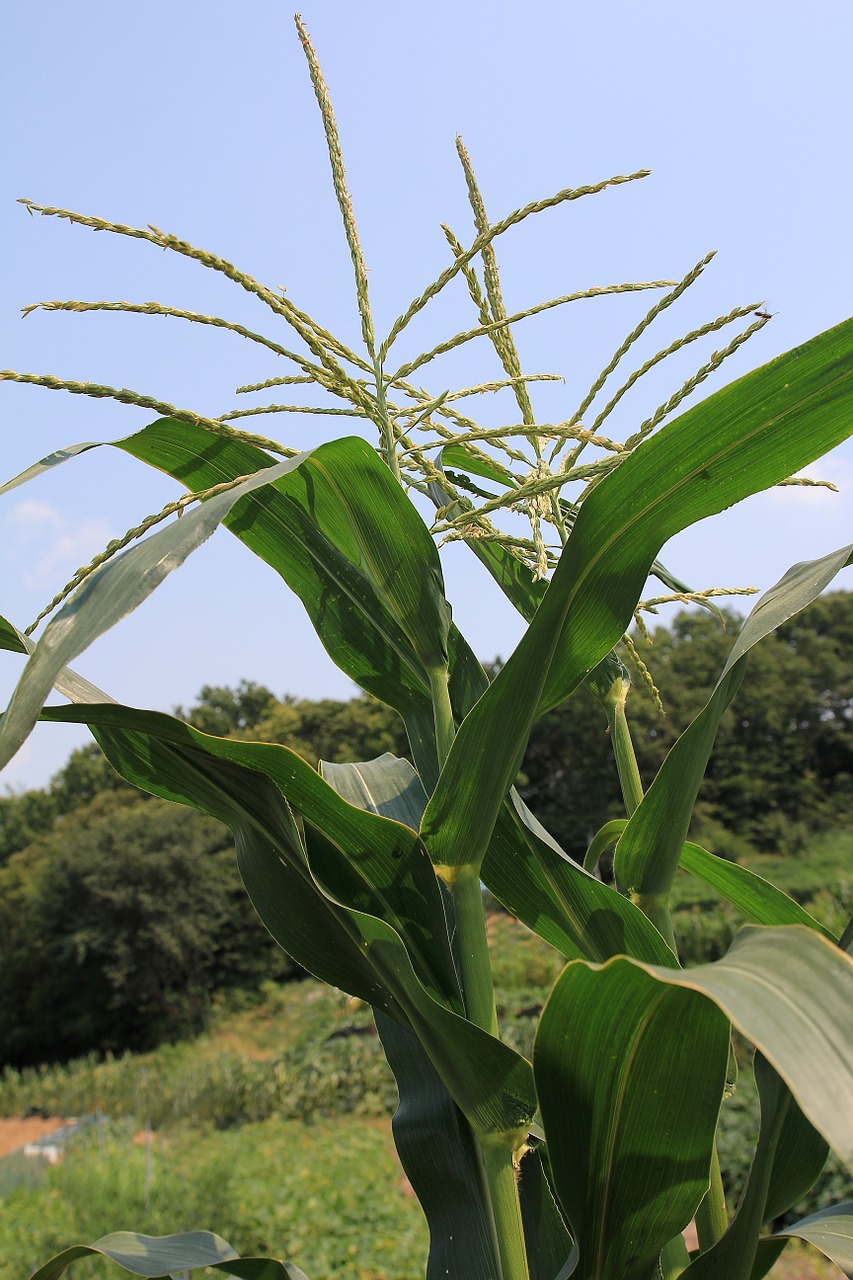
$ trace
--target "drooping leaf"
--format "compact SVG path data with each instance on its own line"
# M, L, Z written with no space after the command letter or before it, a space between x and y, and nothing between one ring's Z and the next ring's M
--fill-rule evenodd
M11 759L28 736L62 669L101 635L143 602L159 584L211 535L241 497L298 467L299 458L279 464L217 496L101 567L99 571L86 579L48 626L32 652L0 724L0 768Z
M483 880L505 906L570 959L587 959L602 962L613 956L625 954L653 963L667 965L676 959L657 930L636 906L594 877L567 856L513 790L501 810L482 867Z
M472 1131L429 1060L417 1038L378 1011L374 1014L382 1045L398 1086L399 1102L392 1123L395 1144L404 1169L422 1207L430 1232L430 1247L426 1270L427 1280L446 1280L446 1276L464 1276L476 1280L491 1280L500 1272L487 1210L487 1200L481 1162Z
M800 924L815 930L834 942L835 936L794 900L750 869L715 855L692 842L684 842L680 857L680 867L718 890L750 923L764 925Z
M729 1034L726 1016L696 993L664 986L629 960L617 958L597 969L578 962L568 964L555 985L541 1018L534 1051L534 1071L555 1187L580 1251L575 1280L650 1280L663 1246L689 1223L708 1187L715 1127L725 1084Z
M848 1165L853 1165L853 1019L853 959L813 930L796 925L777 928L746 927L739 932L726 955L719 961L683 971L651 967L647 970L660 980L699 991L715 1002L779 1073L808 1120Z
M0 648L9 651L28 655L34 646L34 642L30 642L4 617L0 617Z
M673 746L617 844L613 866L620 885L639 894L668 895L680 859L693 809L722 716L735 694L745 673L747 654L754 645L813 601L841 569L852 562L853 544L820 559L792 566L777 584L762 596L745 622L709 702Z
M479 1134L525 1132L536 1108L530 1064L509 1047L458 1015L459 997L447 989L455 980L435 877L412 829L349 806L298 755L276 744L248 743L210 737L168 716L114 705L47 710L48 719L88 723L111 763L127 779L157 795L201 809L229 825L234 833L239 866L248 891L267 928L290 955L325 981L355 994L417 1032L429 1057L456 1102ZM302 847L288 804L299 809L307 836Z
M797 1222L776 1237L795 1237L812 1244L841 1269L849 1280L853 1280L853 1201L847 1201L820 1211Z
M55 1280L75 1262L86 1256L103 1256L132 1274L157 1280L161 1280L169 1275L207 1267L244 1280L307 1280L303 1272L293 1264L260 1257L241 1258L227 1242L213 1232L197 1231L160 1237L152 1237L126 1231L108 1234L89 1245L77 1245L65 1250L35 1272L30 1280Z
M602 961L623 953L655 964L671 964L674 957L655 928L638 908L590 875L567 856L513 790L502 810L482 869L483 881L509 911L569 958ZM323 774L349 802L394 816L405 814L410 826L424 809L426 794L409 762L385 756L376 761L355 765L322 763Z
M480 867L499 809L519 767L534 718L565 699L613 647L627 627L651 565L663 543L680 530L780 480L846 438L853 429L850 408L853 403L853 321L848 321L709 397L647 441L597 486L583 504L573 531L531 625L497 678L463 722L424 817L423 833L436 865Z
M333 661L363 688L397 709L405 719L432 716L427 665L445 661L450 621L436 549L420 517L373 449L362 439L350 438L325 444L311 454L316 462L266 493L263 502L246 503L225 524L251 551L269 564L301 599L320 639ZM271 463L270 456L254 446L213 436L202 428L162 418L116 445L127 453L163 471L196 492Z

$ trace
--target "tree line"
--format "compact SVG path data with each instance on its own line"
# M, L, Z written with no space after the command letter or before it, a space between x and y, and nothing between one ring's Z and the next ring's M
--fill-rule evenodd
M66 1060L81 1053L145 1049L203 1028L217 991L256 988L264 979L293 977L295 969L269 940L241 889L228 830L194 812L145 796L115 775L96 746L78 749L46 788L0 797L0 1065ZM853 593L829 593L756 647L740 692L722 724L690 836L715 852L736 859L754 851L795 855L806 848L811 833L839 825L853 813ZM236 689L204 686L194 706L176 713L206 733L288 744L311 762L369 759L386 751L405 756L409 749L402 724L394 712L366 695L347 701L280 698L259 684L243 681ZM622 809L602 708L584 689L540 720L533 731L518 783L521 794L570 855L580 859L596 829ZM673 741L705 703L741 624L734 613L683 612L634 641L652 676L636 676L628 708L641 775L649 783ZM664 714L645 686L652 679L661 692Z

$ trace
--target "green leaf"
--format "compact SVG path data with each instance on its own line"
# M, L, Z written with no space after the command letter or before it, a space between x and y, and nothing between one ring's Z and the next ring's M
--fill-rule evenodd
M808 1121L788 1090L784 1091L789 1099L773 1164L764 1210L764 1222L773 1223L806 1196L817 1181L824 1167L829 1151L828 1143ZM763 1066L764 1074L776 1075L760 1055L756 1054L755 1061ZM774 1088L781 1088L774 1081Z
M594 877L566 855L513 790L499 814L489 849L482 865L483 881L505 906L570 959L589 959L602 962L613 956L627 954L651 963L670 965L676 959L659 933L636 906Z
M713 854L693 843L687 841L682 848L679 865L682 869L715 888L753 924L770 925L800 924L815 930L831 941L836 941L835 936L794 900L750 869Z
M82 584L47 627L31 655L0 724L0 769L13 757L31 731L44 704L64 666L147 598L172 570L176 568L211 535L239 499L299 465L299 458L278 465L215 497L105 565Z
M450 621L437 551L420 517L375 451L362 439L350 438L325 444L311 454L314 462L265 494L262 502L246 503L224 524L252 551L271 566L301 599L320 639L333 661L363 688L396 708L405 717L431 710L427 665L445 661ZM174 477L194 492L272 464L269 455L252 445L212 436L202 428L162 418L127 439L115 442L119 448Z
M534 718L564 700L614 646L627 627L651 565L664 542L680 530L786 477L850 435L853 397L853 321L848 321L709 397L647 441L599 484L584 502L561 559L531 625L490 688L462 723L424 818L423 831L433 861L439 866L481 865L499 809L519 767Z
M482 1177L481 1160L471 1128L438 1075L416 1037L377 1011L375 1017L383 1048L398 1087L399 1103L392 1124L395 1144L404 1169L422 1208L430 1230L430 1246L426 1270L427 1280L445 1280L447 1274L465 1276L475 1280L492 1280L499 1270Z
M752 1270L750 1274L750 1280L764 1280L773 1267L784 1252L788 1241L784 1239L779 1240L772 1237L761 1237L758 1242Z
M695 993L662 985L634 963L619 957L598 968L571 962L557 981L543 1013L534 1047L534 1071L555 1188L580 1250L575 1280L650 1280L662 1248L689 1223L708 1187L716 1123L725 1085L729 1035L725 1015Z
M612 819L604 824L594 836L587 849L583 862L584 869L591 872L595 869L602 856L607 850L615 845L627 825L627 819Z
M853 1164L853 1024L849 1015L853 1004L853 959L813 930L796 925L777 928L746 927L739 932L726 955L715 963L680 971L652 967L647 970L663 981L704 993L724 1011L741 1033L757 1047L784 1080L808 1120L849 1166Z
M731 1280L752 1280L762 1225L784 1212L810 1189L824 1165L828 1151L827 1144L805 1120L780 1077L760 1054L756 1054L754 1066L760 1101L760 1132L746 1187L733 1220L722 1238L692 1263L684 1273L687 1280L711 1280L715 1277Z
M813 1245L840 1268L849 1279L853 1280L853 1201L847 1201L820 1211L794 1224L774 1238L787 1237L799 1238Z
M853 548L852 544L815 561L794 565L758 602L747 619L735 643L720 678L706 706L676 741L617 844L613 866L619 883L628 890L643 895L668 895L678 866L694 806L723 713L732 700L745 673L747 652L758 642L813 601L840 570L851 563Z
M4 617L0 617L0 648L10 651L28 655L34 646L34 642L30 642Z
M484 882L506 908L568 957L603 961L616 954L627 954L652 963L669 964L674 958L659 934L638 908L587 873L565 854L513 790L500 816L482 871ZM388 755L364 764L321 764L323 775L348 802L407 822L411 827L418 823L428 797L410 763Z
M57 450L43 458L20 473L0 487L0 496L50 471L57 466L94 448L102 447L102 442L83 442Z
M349 805L403 823L417 833L428 798L419 777L409 762L390 753L386 753L369 762L345 763L319 762L320 774Z
M415 1031L440 1076L478 1134L525 1132L537 1106L529 1062L455 1012L460 1006L438 889L432 869L414 830L347 805L298 755L277 744L248 743L210 737L168 716L114 705L49 709L46 719L88 723L113 766L127 779L157 795L201 809L232 827L243 881L265 925L288 954L325 981L359 996ZM289 806L291 802L302 814L307 847L301 845Z
M261 1257L241 1258L225 1240L211 1232L196 1231L160 1237L152 1237L130 1232L116 1232L103 1237L88 1245L78 1245L65 1250L35 1272L30 1280L56 1280L72 1263L88 1255L101 1255L134 1275L160 1280L170 1274L208 1267L243 1280L307 1280L302 1271L292 1264Z

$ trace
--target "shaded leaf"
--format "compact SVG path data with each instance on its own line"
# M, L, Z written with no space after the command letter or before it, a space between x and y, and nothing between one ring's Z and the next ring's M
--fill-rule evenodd
M853 959L813 930L797 925L777 928L746 927L739 932L726 955L720 961L683 971L649 968L658 979L702 992L721 1008L741 1032L761 1051L785 1082L807 1118L848 1165L853 1165L853 1019Z
M248 743L210 737L168 716L114 705L49 709L48 719L88 723L111 763L122 776L154 794L199 808L229 825L234 833L239 866L249 894L268 929L288 954L325 981L359 996L416 1031L427 1053L457 1103L479 1134L525 1131L536 1109L530 1064L512 1049L458 1015L459 996L446 988L456 984L435 877L415 833L407 827L349 806L296 754L277 744ZM298 809L305 825L307 848L301 845L288 802Z
M483 881L505 906L570 959L589 959L603 962L614 955L628 954L652 963L670 965L676 959L659 933L637 907L590 874L566 855L513 790L499 814L489 849L482 865Z
M569 1280L577 1267L578 1251L569 1233L553 1196L545 1170L544 1148L540 1147L523 1155L519 1169L519 1194L524 1234L531 1280Z
M760 1100L760 1131L746 1186L733 1220L720 1240L693 1262L684 1273L687 1280L710 1280L714 1277L727 1280L750 1280L756 1269L758 1245L762 1224L785 1211L808 1191L820 1173L828 1153L827 1144L805 1120L784 1083L761 1055L755 1054L755 1074Z
M555 1187L580 1250L575 1280L649 1280L665 1244L689 1223L708 1187L716 1122L725 1084L729 1036L726 1016L696 993L662 985L631 961L617 958L596 969L581 963L570 963L557 981L541 1018L534 1051L534 1071Z

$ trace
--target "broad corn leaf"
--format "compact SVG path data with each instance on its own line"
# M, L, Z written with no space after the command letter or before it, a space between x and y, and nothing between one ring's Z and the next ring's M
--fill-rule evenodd
M88 723L114 767L127 779L159 796L196 807L228 824L234 833L239 866L246 886L264 923L282 947L323 980L356 994L417 1033L429 1057L456 1102L479 1134L525 1132L536 1108L530 1065L509 1047L462 1018L437 883L414 830L347 805L302 759L282 746L211 738L168 716L113 705L50 709L47 718ZM305 846L298 839L289 804L299 809L305 829Z
M680 530L786 477L847 437L853 429L853 321L848 321L718 392L653 436L600 483L585 501L550 584L528 630L498 676L463 722L424 817L423 832L433 860L438 866L481 865L499 809L519 767L534 718L562 701L612 649L627 627L651 565L664 542Z
M719 891L750 923L764 925L800 924L813 929L834 942L834 935L810 915L800 904L747 867L726 860L691 842L686 842L682 847L679 864L681 868Z
M783 1081L760 1054L755 1055L755 1073L760 1101L760 1131L746 1187L740 1199L734 1219L720 1240L693 1262L683 1274L686 1280L753 1280L761 1226L779 1216L807 1192L821 1172L828 1153L827 1144L805 1120Z
M702 992L719 1006L742 1034L752 1041L785 1082L809 1122L849 1166L853 1167L853 1018L853 960L837 946L810 929L798 925L778 928L744 927L725 956L717 962L682 971L650 967L648 971L659 980Z
M555 1188L580 1252L574 1280L651 1280L662 1247L689 1223L708 1187L715 1127L725 1084L730 1024L722 1013L697 993L664 986L628 960L614 959L599 969L577 962L568 965L555 985L541 1018L534 1051L534 1071Z
M804 1240L819 1250L842 1270L849 1280L853 1280L853 1201L848 1201L820 1211L793 1224L777 1237L792 1237Z

